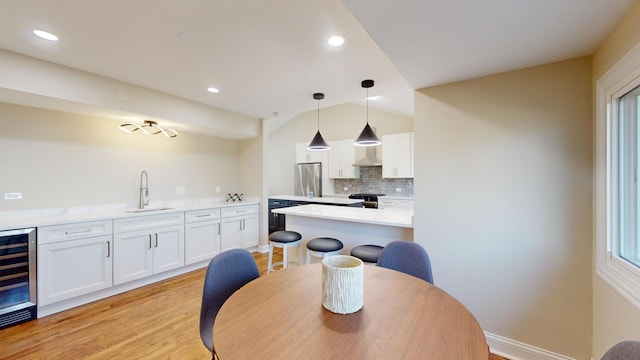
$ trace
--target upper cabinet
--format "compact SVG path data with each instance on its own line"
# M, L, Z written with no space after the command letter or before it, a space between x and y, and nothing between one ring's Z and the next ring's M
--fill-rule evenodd
M400 133L402 134L384 135L382 138L382 174L383 178L413 178L414 138L414 133Z
M354 140L345 140L343 141L338 141L330 142L331 149L328 151L329 161L329 178L338 179L360 178L359 167L352 166L356 160L355 153Z

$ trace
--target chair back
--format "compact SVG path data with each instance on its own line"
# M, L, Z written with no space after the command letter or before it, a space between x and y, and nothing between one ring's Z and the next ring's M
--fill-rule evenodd
M233 249L221 253L215 256L209 263L206 274L204 284L200 317L200 336L203 343L212 353L215 357L213 337L213 325L216 317L224 302L236 291L249 282L260 276L258 268L254 259L249 251L242 249Z
M600 360L636 360L640 359L640 341L624 341L615 345L608 350L603 356Z
M420 278L433 284L433 276L429 257L425 249L417 243L406 241L392 241L384 247L377 262L377 266L379 266L395 270Z

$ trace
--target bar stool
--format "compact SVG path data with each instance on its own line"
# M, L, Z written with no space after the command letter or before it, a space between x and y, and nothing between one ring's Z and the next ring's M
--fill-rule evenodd
M377 263L377 262L384 247L377 245L361 245L355 247L351 250L350 255L358 258L367 263Z
M288 264L288 248L298 246L298 264L301 264L302 256L302 250L301 246L302 240L302 236L300 233L293 231L276 231L269 236L270 243L267 273L271 272L273 268L281 264L283 268L287 268ZM283 248L283 262L272 263L273 258L274 247Z
M307 242L307 246L306 263L310 264L311 260L311 256L323 258L328 256L340 254L343 248L343 244L340 240L332 238L324 237L315 238Z

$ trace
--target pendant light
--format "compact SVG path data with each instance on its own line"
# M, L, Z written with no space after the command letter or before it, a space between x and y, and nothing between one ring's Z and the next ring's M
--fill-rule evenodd
M324 93L314 93L313 98L318 101L317 122L318 130L310 144L308 145L307 149L311 151L322 151L329 150L330 146L326 143L321 134L319 128L319 104L320 100L324 99Z
M376 135L374 131L370 126L368 122L368 104L369 100L368 89L374 86L374 80L364 80L360 83L362 87L367 89L366 103L366 107L367 113L366 118L367 122L366 125L358 137L354 145L359 146L376 146L382 143Z

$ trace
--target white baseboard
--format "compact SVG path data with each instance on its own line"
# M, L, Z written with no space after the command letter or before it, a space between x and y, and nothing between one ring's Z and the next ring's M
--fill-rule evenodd
M486 338L492 353L513 360L575 360L575 359L562 355L551 352L547 350L496 335L486 332L485 333Z
M257 252L264 253L268 253L269 251L269 245L260 245L255 248Z

